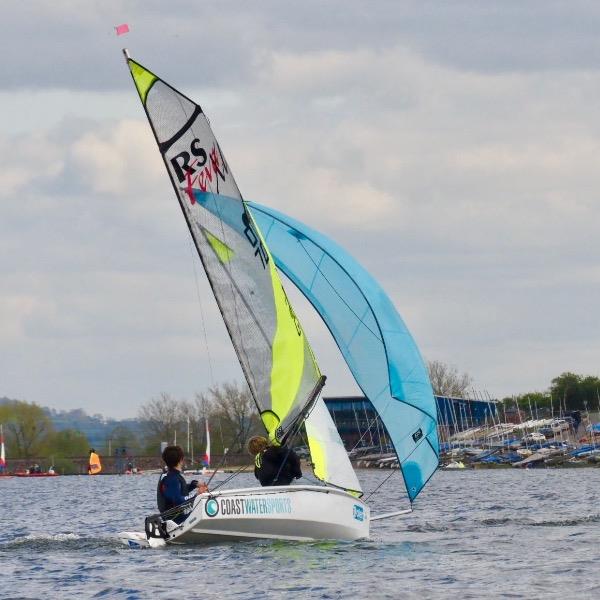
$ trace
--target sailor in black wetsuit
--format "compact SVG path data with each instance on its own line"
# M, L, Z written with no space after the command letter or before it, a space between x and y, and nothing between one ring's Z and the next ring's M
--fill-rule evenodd
M183 466L184 454L182 448L178 446L167 446L163 452L162 457L168 468L167 471L160 476L157 488L157 500L158 508L161 513L177 506L185 502L193 497L198 493L203 493L209 490L205 483L194 480L188 484L182 474L181 470Z
M248 441L248 449L251 454L255 456L255 476L263 486L279 486L288 485L295 479L299 479L302 475L299 458L293 450L284 446L269 446L268 440L261 436L255 436Z

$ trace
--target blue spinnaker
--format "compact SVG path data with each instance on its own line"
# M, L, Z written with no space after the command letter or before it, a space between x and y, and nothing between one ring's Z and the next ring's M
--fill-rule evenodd
M277 266L298 288L316 309L332 334L357 383L376 409L387 430L399 460L408 496L412 502L438 467L439 453L436 404L425 365L413 339L393 304L381 287L357 261L333 241L298 221L270 208L254 203L247 203L253 216L263 234Z

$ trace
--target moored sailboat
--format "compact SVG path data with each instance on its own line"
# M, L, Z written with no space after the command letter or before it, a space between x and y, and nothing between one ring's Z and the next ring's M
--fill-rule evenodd
M3 426L4 425L0 424L0 477L6 477L10 476L8 472L7 473L6 462L5 447L3 431Z

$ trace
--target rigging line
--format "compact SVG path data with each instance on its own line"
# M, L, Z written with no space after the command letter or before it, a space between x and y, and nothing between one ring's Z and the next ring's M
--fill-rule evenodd
M245 470L248 466L252 467L252 465L242 465L232 474L223 481L219 483L216 487L211 490L213 492L221 487L233 479L242 472L246 472ZM291 442L290 444L284 460L280 465L280 467L275 479L276 482L278 479L284 464L286 463L290 453L291 449ZM289 437L291 441L300 432L300 428L302 423L300 423L297 427L296 431ZM216 470L211 477L208 483L209 483L216 472Z
M232 302L236 316L235 325L239 334L239 338L243 343L243 338L238 311L237 302L236 298L239 297L242 303L253 317L254 315L233 279L233 276L227 268L223 267L223 271L226 275L230 285ZM255 396L251 385L250 387L250 379L253 383L256 390L257 388L256 383L253 375L246 370L245 365L250 363L247 352L245 347L239 345L234 339L233 335L229 334L233 345L244 357L245 361L240 361L243 372L248 383L252 395ZM254 319L254 323L258 328L268 345L268 341L265 333L258 322ZM208 239L204 230L202 232L205 239ZM234 289L238 292L237 296L233 291ZM221 311L224 319L225 319L224 312ZM258 405L255 397L255 403Z
M219 469L223 466L226 460L227 456L228 455L224 452L223 456L220 463L219 464L214 470L207 483L207 487L210 484L218 470ZM241 429L238 433L231 446L234 447L237 442L242 434L242 433Z
M285 458L280 464L278 471L274 480L275 482L278 481L280 475L284 465L286 464L290 453L292 449L291 446L294 439L298 434L301 430L302 426L311 413L314 408L322 390L322 386L320 391L318 391L316 396L312 402L312 406L310 406L308 411L305 414L303 418L298 418L296 422L290 430L289 434L286 436L289 441Z
M391 404L391 398L383 410L379 415L376 415L369 425L367 429L355 445L350 452L356 448L362 439L366 434L372 427L376 419L380 417L382 425L386 431L382 418ZM397 470L402 474L403 478L407 490L408 492L408 484L404 475L404 472L402 468L402 458L396 448L396 445L392 443L393 448L398 460L398 465L399 465ZM379 396L386 389L384 388L377 396ZM403 440L407 438L411 434L407 434ZM417 449L416 448L408 455L409 456Z
M239 344L235 343L232 335L232 342L234 346L243 356L246 364L250 364L249 352L244 345L244 341L245 337L242 332L240 314L238 308L236 290L246 309L265 340L267 346L272 352L272 347L263 330L254 312L247 302L234 282L232 270L223 264L222 269L229 278L230 296L232 300L233 310L235 317L235 324L238 334ZM227 245L228 237L226 233L220 205L217 201L217 197L219 194L219 174L215 172L216 194L213 188L212 179L208 184L209 191L216 209L223 242ZM262 410L255 395L259 388L253 373L247 370L244 365L241 365L249 387L250 391L259 410ZM207 116L205 115L208 127L214 139L224 165L228 165L223 155ZM240 198L242 205L244 201L236 181L231 171L229 173L232 183ZM190 127L192 134L195 135L192 124ZM249 384L252 379L252 385Z
M188 237L188 242L192 260L192 264L198 302L200 307L202 327L208 361L209 373L211 387L214 387L214 376L212 364L212 360L209 347L205 322L205 318L199 285L199 280L195 262L196 258L191 240Z
M391 473L372 491L369 494L366 498L362 499L362 501L366 503L366 501L386 483L399 469L391 469Z
M245 464L247 465L243 465L237 469L234 473L230 474L226 479L215 486L209 493L211 493L217 490L226 484L233 479L238 475L243 472L246 472L247 467L251 467L252 465Z
M381 413L380 413L375 409L375 415L370 422L367 416L367 428L362 434L356 444L351 448L350 452L356 449L363 439L373 426L378 418L380 418L387 410L391 403L390 399L387 404ZM372 403L370 404L375 408ZM369 400L366 397L365 400Z
M356 318L377 340L382 341L381 337L366 324L340 294L320 268L320 263L317 264L300 239L298 242L314 266L316 271L319 272L325 281L329 286L333 292L339 299ZM354 280L349 274L345 273L354 286L354 287L358 288L358 286ZM373 313L371 306L362 293L361 293L370 312ZM319 248L324 255L330 256L329 254ZM333 261L340 267L339 263L332 258Z
M209 183L210 192L216 207L219 214L219 218L220 226L224 242L227 238L223 225L223 220L220 213L220 208L215 198L215 195L211 184ZM239 334L241 334L241 332L239 320L239 316L237 312L237 306L235 300L235 296L231 279L230 280L231 292L234 302L233 301L234 308L236 315L236 322ZM175 96L185 117L187 117L186 112L180 97L180 93L176 91ZM190 124L188 130L191 132L193 136L196 136L194 129L195 119ZM204 115L207 122L208 128L216 142L216 138L213 132L207 117ZM235 186L238 190L239 194L239 189L236 184L232 174L231 173L231 177ZM217 182L217 195L218 193L218 174L214 174ZM246 361L247 359L247 354L245 349L241 349L244 355L246 355ZM231 277L227 269L223 266L223 270ZM224 158L223 158L219 147L219 152L224 162ZM207 271L207 274L210 280L210 275ZM245 370L242 365L242 369L245 373ZM199 114L204 114L202 110ZM242 340L244 336L240 336ZM199 106L194 103L191 103L197 106ZM211 375L211 382L212 380L212 373ZM212 372L212 366L211 368L211 374ZM252 394L252 388L251 391Z

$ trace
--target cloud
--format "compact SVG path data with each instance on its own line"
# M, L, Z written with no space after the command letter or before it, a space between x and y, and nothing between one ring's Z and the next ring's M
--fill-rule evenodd
M159 73L170 73L177 84L195 78L207 86L235 85L242 81L255 81L273 52L300 55L316 52L330 52L330 61L336 54L358 48L380 50L397 44L400 39L403 45L429 62L464 71L481 72L532 72L544 70L598 69L600 45L596 32L600 16L600 8L582 0L571 2L566 15L563 2L546 1L542 12L537 2L524 2L500 7L471 1L429 4L383 0L373 7L356 0L337 0L324 4L316 0L295 3L266 0L262 2L192 3L181 0L136 0L87 3L84 9L77 0L56 0L50 4L3 0L4 34L0 44L3 56L12 56L3 66L0 89L72 89L105 91L123 86L127 75L121 64L120 48L125 44L134 49L134 55L155 66ZM113 26L128 21L132 32L117 39Z
M543 388L562 370L596 372L600 332L594 309L600 297L598 218L600 117L595 104L600 91L593 62L598 41L591 33L597 10L583 11L577 3L562 25L551 1L542 15L528 4L490 9L466 1L433 10L421 5L380 2L377 12L355 3L290 5L274 2L212 6L154 2L99 5L82 14L73 2L58 2L32 16L23 2L6 9L8 45L18 36L0 102L9 102L20 130L0 136L0 344L15 349L0 366L1 393L59 406L100 406L108 414L134 414L137 406L161 389L188 396L210 383L209 352L216 378L229 378L237 363L204 275L198 277L208 340L205 344L188 231L120 56L110 26L128 20L133 31L126 41L149 66L203 104L244 196L293 215L337 240L359 259L391 295L426 358L445 360L473 374L477 385L497 395ZM329 376L327 395L355 390L328 334L298 298L304 326ZM39 91L35 118L28 103L19 116L19 101L33 88ZM41 18L47 25L26 49L24 39ZM67 14L73 16L67 36L60 28ZM571 44L575 27L585 22L580 39Z

